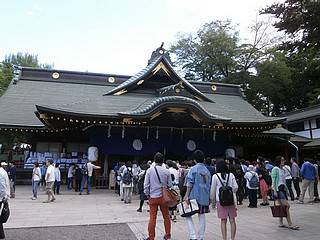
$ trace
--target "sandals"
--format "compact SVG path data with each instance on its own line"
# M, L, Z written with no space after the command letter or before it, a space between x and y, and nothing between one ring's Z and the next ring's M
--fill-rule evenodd
M291 230L299 230L300 228L300 227L296 225L294 226L289 226L288 228Z
M279 225L279 228L288 228L288 226L283 224L284 225Z
M300 230L300 227L296 225L292 226L288 226L283 224L284 225L279 225L280 228L287 228L291 230Z

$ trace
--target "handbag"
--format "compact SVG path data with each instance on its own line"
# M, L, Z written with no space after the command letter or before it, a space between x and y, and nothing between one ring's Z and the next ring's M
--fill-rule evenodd
M0 222L2 223L6 223L10 215L10 211L8 202L7 200L3 200L2 205L3 203L3 205L0 217Z
M276 218L283 217L287 217L287 206L283 205L276 205L274 200L274 205L272 206L270 206L272 214L272 216Z
M175 190L171 189L170 189L166 186L163 185L160 178L158 171L156 167L154 167L159 181L162 186L162 196L164 204L168 206L168 207L172 207L177 206L177 205L179 202L178 198L179 200L178 194Z
M177 205L177 206L179 210L179 214L180 212L181 217L189 217L195 214L199 213L199 206L196 200L197 199L191 199L190 201L189 199L189 204L185 201L182 202Z

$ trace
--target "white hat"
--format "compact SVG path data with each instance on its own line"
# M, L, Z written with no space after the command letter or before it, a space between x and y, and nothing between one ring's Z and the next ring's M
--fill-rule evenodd
M1 162L1 166L6 166L9 165L5 162Z

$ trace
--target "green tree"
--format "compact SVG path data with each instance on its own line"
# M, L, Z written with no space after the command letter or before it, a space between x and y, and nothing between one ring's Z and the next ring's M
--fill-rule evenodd
M287 59L287 65L293 69L292 74L292 87L293 91L292 98L293 98L292 105L293 108L300 108L319 103L320 85L320 26L320 0L287 0L281 3L276 3L263 9L261 13L264 14L269 14L276 18L274 25L279 31L283 31L287 36L286 40L278 47L286 53Z
M303 51L314 48L319 49L320 43L320 30L319 26L320 20L320 0L287 0L281 3L275 3L267 7L260 12L263 14L271 14L277 19L274 25L279 31L284 31L289 37L283 46L292 52L299 51Z
M178 38L177 43L171 46L171 52L174 53L177 59L176 63L183 68L187 76L192 76L196 79L199 79L203 81L219 81L230 76L230 75L236 71L236 60L238 53L237 45L238 39L238 34L234 27L230 21L216 21L205 24L197 33L195 37L191 34L183 35L179 35Z
M13 65L21 66L24 67L45 68L49 69L53 67L53 63L52 65L39 63L37 55L33 55L25 53L19 53L15 54L10 54L6 56L4 60L0 63L0 96L3 94L9 85L14 76L13 71Z
M287 107L291 105L291 101L292 89L291 70L289 66L287 65L285 55L276 51L269 59L257 64L256 67L257 73L252 83L252 87L255 91L255 96L259 97L255 101L259 100L258 104L260 104L260 110L269 116L276 115L280 114L283 111L287 110Z

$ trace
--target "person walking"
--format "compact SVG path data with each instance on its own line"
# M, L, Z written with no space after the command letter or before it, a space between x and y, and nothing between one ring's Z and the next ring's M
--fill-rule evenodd
M3 168L7 166L7 163L5 162L1 162L0 167L0 209L4 203L9 200L10 196L10 181L7 172L7 171ZM4 223L0 222L0 239L5 239L5 235L4 231L3 224Z
M196 150L193 154L193 159L197 164L190 169L187 176L186 182L187 190L185 198L186 201L189 202L189 200L195 199L197 201L199 208L198 218L199 220L199 232L197 235L194 223L192 217L186 217L186 221L187 221L190 239L198 239L203 240L205 235L206 221L205 214L209 212L210 198L211 176L209 171L204 164L204 153L200 150Z
M38 163L35 163L33 168L32 175L32 187L33 197L30 199L35 200L37 199L37 192L41 178L41 171Z
M236 193L237 200L237 204L240 205L242 205L245 193L244 189L245 187L245 182L243 169L238 158L233 159L233 163L230 167L230 171L235 177L238 187L238 189Z
M56 164L55 167L54 173L55 177L54 188L54 194L55 194L59 195L60 193L61 178L61 174L59 166L59 164Z
M16 178L16 166L12 163L10 161L8 168L8 174L10 182L10 194L11 194L10 198L15 198L15 194Z
M82 171L79 166L80 165L75 165L75 192L76 192L80 191L81 187L82 177L83 179Z
M141 166L141 171L138 176L139 177L138 182L138 192L140 197L140 201L139 208L138 207L137 212L142 212L142 208L145 201L148 199L144 192L144 183L147 170L149 167L149 165L147 164L145 164Z
M277 156L274 161L274 168L273 168L271 173L272 181L272 188L275 199L276 200L277 200L280 205L285 206L286 206L287 215L286 219L287 219L288 226L284 225L283 221L283 217L279 217L279 227L292 229L293 230L298 230L300 226L293 225L290 214L290 205L287 200L288 200L286 185L286 178L285 180L286 175L284 169L283 171L284 162L285 164L285 160L282 156Z
M169 169L173 186L172 188L176 191L180 199L179 186L178 188L179 182L179 169L177 165L174 161L170 160L168 160L167 159L166 164ZM178 221L177 220L176 213L177 215L177 207L175 206L169 208L170 215L170 219L174 222Z
M249 165L248 168L248 172L246 172L244 177L246 180L246 186L248 190L249 203L248 207L251 208L257 208L257 193L259 186L259 180L258 174L254 171L254 167L253 165Z
M235 218L237 217L236 200L236 193L238 189L238 185L235 176L229 170L224 160L219 160L216 164L216 174L212 177L212 181L210 194L210 198L212 202L213 206L217 206L217 211L218 217L221 221L221 227L222 239L225 240L227 239L227 219L229 218L230 223L231 227L231 239L234 240L236 235L236 223ZM219 199L223 197L223 196L219 194L223 191L227 191L230 197L230 203L226 204L225 202L227 199ZM223 200L224 204L220 203Z
M310 163L309 159L305 159L300 171L302 179L302 190L299 199L298 203L301 204L303 204L305 195L307 189L309 190L309 194L310 200L309 202L313 202L314 200L314 184L316 177L316 170L313 164L311 163Z
M72 165L68 168L67 179L67 189L70 190L73 188L73 179L75 172L75 164L70 164Z
M300 192L300 168L298 164L297 163L296 158L292 157L290 160L291 164L292 164L291 169L291 174L294 188L296 192L296 200L299 200Z
M133 179L133 191L131 191L135 194L139 193L138 192L138 185L139 173L141 172L141 168L138 164L137 161L133 161L132 167Z
M186 161L182 163L182 166L180 166L179 173L179 182L178 187L179 185L179 190L181 198L181 200L183 200L185 196L187 188L186 185L186 176L187 176L191 166L190 164L190 160L189 162Z
M46 181L45 177L47 169L46 163L43 163L40 169L41 171L41 178L40 183L44 191L46 185Z
M122 201L124 201L123 183L122 178L123 172L126 167L125 163L124 162L120 162L120 167L118 171L118 175L120 179L119 180L119 184L120 188L119 193L121 202Z
M134 187L133 180L133 173L132 164L129 160L126 164L126 168L123 170L122 175L122 181L123 195L124 203L127 204L131 203L133 188Z
M89 195L91 191L91 184L93 172L94 169L101 169L101 167L99 166L94 165L90 160L89 162L84 164L82 171L83 178L82 176L82 178L80 191L79 195L82 195L82 193L84 189L85 184L87 183L87 195Z
M49 203L55 201L56 199L54 195L53 190L55 179L55 170L53 164L53 160L47 160L46 165L47 165L46 176L45 174L46 188L46 192L48 196L48 200L46 201L43 202L45 203Z
M315 180L314 185L314 202L320 202L318 187L319 175L319 162L315 161L313 161L313 162L316 172Z
M262 203L259 205L264 206L268 206L269 204L268 199L268 195L272 183L271 178L268 171L263 163L264 162L260 162L258 163L257 164L257 170L256 170L259 177L260 192L262 197Z
M155 166L149 168L146 174L144 184L144 194L148 197L150 210L149 214L148 233L148 237L146 240L155 240L155 231L156 223L158 208L160 207L164 222L165 232L164 240L171 239L171 223L169 213L169 209L168 205L164 203L162 189L164 186L171 187L172 183L170 174L169 170L162 166L164 162L164 158L163 154L157 152L154 157Z
M284 166L283 167L284 172L285 170L286 185L289 192L289 195L291 199L291 201L294 201L294 196L292 188L292 181L291 166L290 168L289 163L286 162Z

